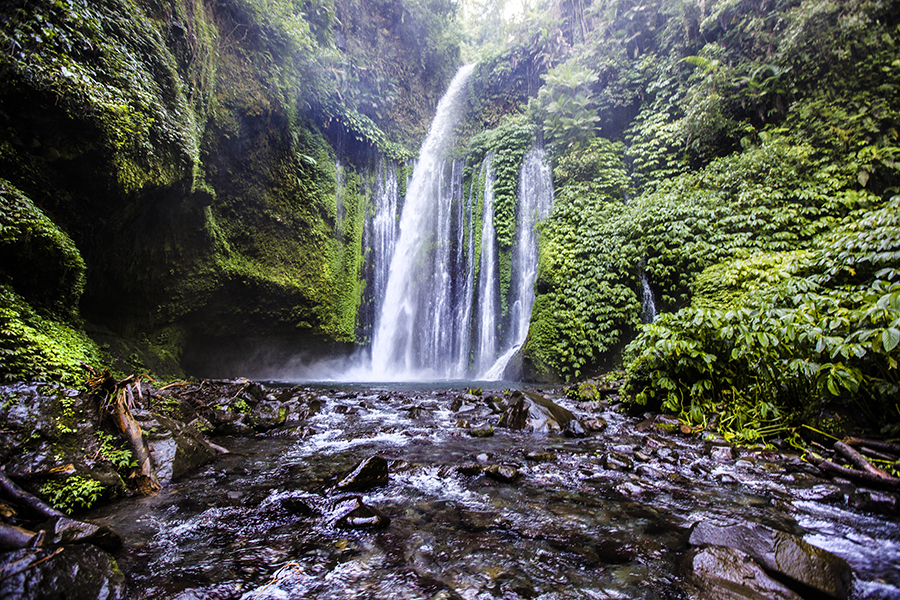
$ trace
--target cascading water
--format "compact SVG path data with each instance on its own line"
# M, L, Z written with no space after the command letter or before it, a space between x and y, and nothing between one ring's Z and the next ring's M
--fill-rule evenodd
M534 288L538 264L538 253L537 224L548 216L553 202L553 193L551 173L545 161L545 151L536 148L531 150L524 159L520 175L518 194L518 213L517 236L512 251L512 273L517 274L511 283L509 303L511 307L506 349L487 371L482 373L480 379L495 380L502 378L509 362L525 341L535 297Z
M458 379L501 379L508 362L525 340L534 298L534 283L537 267L536 223L548 215L552 199L552 184L542 150L533 150L526 155L520 176L517 215L517 236L511 251L511 280L506 300L510 311L503 315L500 285L499 250L494 227L494 177L489 154L473 175L471 188L463 191L463 161L448 157L455 142L454 128L461 117L470 65L459 70L439 106L409 183L398 227L394 211L400 200L387 189L376 189L376 209L366 232L369 295L376 307L369 368L349 374L354 379L390 381Z
M640 277L642 301L642 311L641 315L643 323L652 323L658 313L655 304L655 298L646 273L642 271Z
M453 194L460 187L451 181L460 169L456 163L448 163L447 158L454 141L453 129L464 106L465 86L474 65L460 68L438 106L436 115L422 148L407 192L401 217L399 235L391 261L386 291L377 320L372 346L372 364L371 375L373 379L397 379L446 378L450 375L445 365L450 363L452 332L447 326L452 314L453 277L450 268L450 234Z

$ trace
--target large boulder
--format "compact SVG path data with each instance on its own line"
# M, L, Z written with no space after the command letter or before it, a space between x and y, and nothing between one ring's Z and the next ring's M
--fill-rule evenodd
M840 600L844 600L849 597L852 580L852 569L843 559L819 547L813 546L796 536L752 522L729 524L712 521L700 521L691 528L689 543L694 546L707 547L719 546L736 549L748 555L767 571L795 590L812 590L817 594Z
M691 551L687 556L688 581L698 589L695 597L699 600L802 600L801 597L782 584L772 579L765 571L746 554L737 549L721 546L714 546Z
M515 430L543 433L560 432L574 419L574 415L568 410L546 398L537 394L529 392L515 391L509 398L506 409L500 417L499 426Z
M140 423L147 430L148 445L159 482L164 485L170 482L175 481L213 459L218 454L200 434L187 425L160 415L153 415L152 420Z

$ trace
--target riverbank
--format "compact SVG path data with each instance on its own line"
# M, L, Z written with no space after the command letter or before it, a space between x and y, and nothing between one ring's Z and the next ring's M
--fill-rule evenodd
M766 448L738 449L705 431L683 433L670 416L627 414L612 387L591 400L572 400L559 388L511 390L429 386L279 385L240 380L187 382L169 387L131 387L134 417L146 427L162 489L145 497L129 486L128 469L117 469L106 453L124 448L124 439L102 442L102 406L74 392L38 386L3 387L5 472L35 493L63 473L52 470L69 464L79 474L88 468L121 478L120 499L74 516L111 527L124 537L123 546L110 554L112 572L120 568L128 597L151 598L539 598L685 598L726 597L808 598L810 586L829 597L894 598L900 595L900 531L897 494L829 478L795 454ZM66 544L5 554L0 564L27 566L64 547L59 555L0 582L0 593L35 597L61 556L75 555ZM807 573L831 573L823 583L784 567L807 564ZM27 423L51 405L65 418ZM796 548L785 563L761 547ZM347 478L365 459L371 459L364 476ZM194 467L183 462L192 443ZM30 526L24 515L4 518Z

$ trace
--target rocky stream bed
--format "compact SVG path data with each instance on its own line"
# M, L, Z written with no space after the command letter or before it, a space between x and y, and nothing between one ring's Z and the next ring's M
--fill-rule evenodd
M134 416L146 434L162 489L147 496L133 493L92 510L39 523L18 507L4 504L3 522L40 532L44 543L0 553L0 598L280 599L285 598L533 599L606 598L739 599L900 598L900 506L898 495L827 478L797 455L762 449L737 449L707 433L680 434L670 416L624 414L614 393L586 401L569 400L559 388L518 391L439 386L281 385L241 381L134 388ZM126 486L95 433L103 416L97 402L71 390L21 384L0 388L4 472L30 492L72 470L105 482L101 495L120 494ZM38 416L68 414L61 433L58 420Z

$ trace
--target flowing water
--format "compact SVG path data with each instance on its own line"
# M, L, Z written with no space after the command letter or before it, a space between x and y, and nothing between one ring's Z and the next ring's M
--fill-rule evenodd
M312 413L292 430L295 437L234 437L215 440L238 454L223 455L196 474L147 498L124 500L87 516L119 529L129 541L117 558L139 599L450 599L689 598L682 584L681 565L690 524L712 518L761 522L796 534L845 558L855 570L854 598L900 598L900 523L852 508L854 489L811 476L805 463L762 451L744 452L735 460L716 461L700 439L663 435L636 425L637 420L595 404L575 404L548 390L542 390L580 417L603 417L610 424L604 432L582 439L497 429L492 437L476 438L458 424L497 423L486 395L504 395L500 388L479 397L437 387L347 386L294 388L289 392ZM384 530L341 529L332 517L345 496L330 489L336 476L373 454L390 461L388 484L356 493L391 519ZM518 468L522 478L510 483L495 480L466 465L501 464Z

